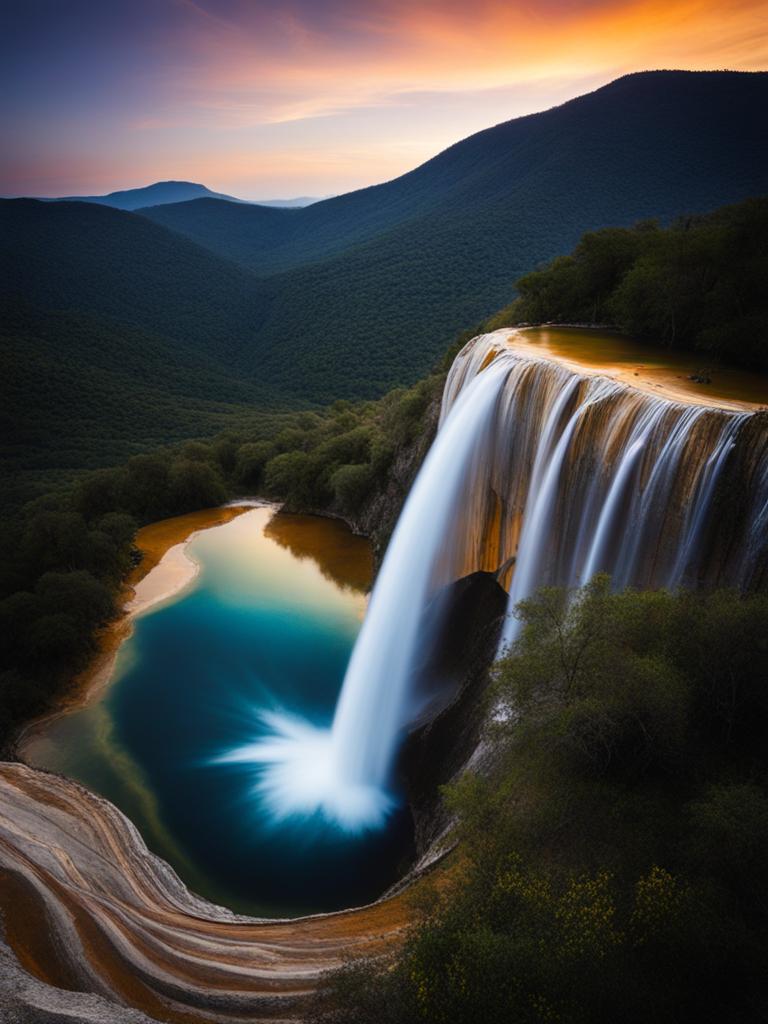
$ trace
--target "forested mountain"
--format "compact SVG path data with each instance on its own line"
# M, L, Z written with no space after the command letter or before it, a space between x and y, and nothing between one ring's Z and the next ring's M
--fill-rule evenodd
M292 211L271 211L206 201L160 207L145 214L269 278L269 301L259 333L268 357L262 368L268 377L319 399L369 394L425 371L450 334L470 326L507 301L513 281L545 260L571 249L584 231L654 217L664 221L768 191L768 153L762 112L768 108L768 74L658 72L627 76L598 91L546 112L511 121L468 138L396 181ZM282 380L288 352L292 382Z
M278 394L275 384L264 384L258 371L258 283L251 273L134 214L83 203L45 203L33 200L0 200L0 374L2 380L0 468L4 479L2 510L16 506L75 470L109 464L132 453L177 439L206 435L229 426L257 420L266 408L291 406L291 397ZM243 360L252 368L246 374L237 369Z
M472 249L477 238L492 253L495 238L503 239L507 261L514 258L517 270L570 247L584 230L650 217L669 218L684 211L701 212L766 190L764 110L768 101L768 74L724 72L649 72L625 76L605 87L550 110L502 123L461 141L414 170L390 182L326 200L267 221L260 209L202 200L144 210L145 215L265 274L310 263L376 238L386 249L392 232L405 228L403 243L418 239L419 248L436 260L446 260L457 236Z
M154 222L164 226L215 252L225 258L267 274L281 263L280 251L294 232L293 226L313 207L303 208L278 207L259 204L234 204L210 198L188 202L168 204L162 207L142 209L138 212Z
M85 203L4 203L1 246L10 262L0 287L38 308L91 312L202 348L245 375L257 374L266 391L309 401L372 396L424 373L450 337L507 303L515 280L544 260L570 249L585 230L703 211L768 189L763 111L768 108L768 74L655 72L627 76L596 92L543 113L517 119L472 136L395 181L297 209L280 209L205 199L154 207L132 215Z
M93 204L77 203L45 203L33 200L0 200L0 298L35 309L93 314L172 338L182 350L198 349L230 365L258 357L258 329L266 308L257 295L258 283L250 272L137 215Z
M49 313L6 307L0 322L0 372L3 400L0 410L0 473L4 482L0 498L0 516L80 470L111 465L117 460L175 441L212 434L225 429L246 429L258 435L266 416L272 429L278 422L257 381L237 378L226 366L196 350L183 348L172 340L90 314L61 312Z
M451 339L511 301L516 280L545 260L571 250L583 232L655 216L663 221L768 191L764 112L768 107L768 74L657 72L627 76L600 90L544 113L510 121L465 140L395 181L297 209L278 209L208 198L128 212L86 202L0 201L0 282L5 352L14 370L6 369L6 467L28 464L30 472L102 464L142 444L207 433L258 404L261 412L346 398L371 398L426 373Z

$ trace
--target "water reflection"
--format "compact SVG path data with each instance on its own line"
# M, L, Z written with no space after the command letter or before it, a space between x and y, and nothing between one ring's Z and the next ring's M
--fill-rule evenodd
M112 683L97 703L51 724L35 744L32 760L39 766L68 774L113 801L131 817L152 849L166 859L195 891L241 912L278 915L334 909L369 901L395 880L410 849L410 822L405 810L391 816L383 830L354 839L320 820L274 822L256 787L253 765L211 765L212 759L265 733L264 717L287 709L320 731L329 724L352 647L364 614L371 571L370 546L340 523L296 516L273 516L273 509L258 508L195 537L187 551L201 565L198 577L182 594L137 618L134 635L122 646Z

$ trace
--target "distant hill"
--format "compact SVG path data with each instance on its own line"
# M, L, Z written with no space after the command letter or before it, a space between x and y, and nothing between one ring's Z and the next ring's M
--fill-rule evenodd
M225 200L232 203L247 202L225 194L213 192L201 184L182 181L166 181L139 188L117 191L101 196L77 196L57 197L54 201L71 201L92 203L109 206L118 209L131 211L144 207L152 207L204 198Z
M282 266L280 253L306 211L301 208L274 207L261 204L239 205L208 198L201 198L190 202L171 204L160 207L139 209L137 212L153 222L180 234L223 257L265 274ZM290 267L295 261L292 255L287 262Z
M266 308L258 296L260 285L251 272L138 215L89 203L45 203L34 200L0 200L0 297L38 310L92 314L173 339L181 350L197 349L232 365L258 358L258 330Z
M105 195L91 196L38 197L47 202L86 202L109 206L128 211L190 201L198 199L215 199L243 205L257 205L280 208L303 208L321 200L314 197L300 197L285 199L261 200L251 201L212 191L202 184L180 181L166 181L139 188L117 191Z
M109 465L132 454L174 440L210 434L245 423L251 431L275 408L294 408L297 400L260 376L258 330L265 306L258 280L248 271L135 214L86 203L44 203L33 200L0 200L0 436L0 470L3 480L0 511L13 507L78 469Z
M5 301L0 304L0 375L3 401L0 405L0 473L4 482L0 495L0 516L82 469L112 465L136 453L190 437L209 436L221 430L243 426L252 432L264 417L265 399L257 381L240 379L226 364L203 352L182 347L173 340L90 313L36 311Z
M281 208L302 208L321 201L321 197L297 197L290 199L262 200L254 200L253 203L258 205Z

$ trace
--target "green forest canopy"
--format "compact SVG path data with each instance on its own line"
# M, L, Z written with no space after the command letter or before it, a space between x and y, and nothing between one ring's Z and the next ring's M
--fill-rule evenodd
M6 401L0 415L5 440L0 453L6 484L2 497L4 513L10 514L54 484L72 478L78 470L112 465L118 460L190 437L205 438L227 428L252 442L271 439L290 423L297 406L322 415L322 406L309 407L289 396L267 399L263 382L235 372L228 358L213 359L204 349L205 332L180 339L149 333L145 327L124 327L110 314L63 312L43 313L22 305L9 308L2 330L2 366ZM572 253L517 281L518 299L474 331L527 321L608 322L646 339L674 347L699 349L710 357L768 370L768 252L768 198L755 198L701 217L685 217L666 228L649 221L630 228L609 228L586 234ZM198 266L196 254L185 289L195 291L199 274L206 274L206 256ZM140 246L151 240L138 236L133 243Z
M631 228L609 228L585 234L570 255L558 257L548 265L521 278L517 283L518 299L491 321L493 325L522 322L591 323L614 325L626 333L671 347L692 349L745 366L768 371L768 198L760 197L701 216L680 218L666 229L654 221L642 222Z

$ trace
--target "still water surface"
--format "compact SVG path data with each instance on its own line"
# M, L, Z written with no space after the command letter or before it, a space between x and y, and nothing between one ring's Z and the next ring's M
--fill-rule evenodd
M133 635L122 645L111 684L98 702L51 723L26 751L31 763L71 776L114 802L136 823L151 849L165 858L195 891L240 912L279 915L335 909L375 899L397 876L411 849L407 810L396 811L383 830L361 836L346 835L320 817L271 822L255 789L259 766L212 764L217 756L266 732L258 717L262 710L284 709L321 726L330 723L347 662L364 614L372 572L371 546L338 522L313 517L282 515L261 507L195 536L187 549L201 571L184 591L136 618Z

